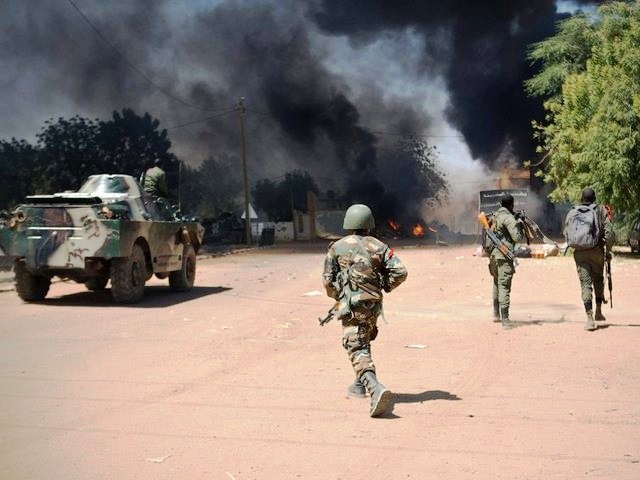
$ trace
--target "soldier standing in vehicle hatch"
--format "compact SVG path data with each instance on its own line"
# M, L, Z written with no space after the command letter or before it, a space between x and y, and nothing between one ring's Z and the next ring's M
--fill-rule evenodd
M391 400L391 392L378 382L376 375L376 369L371 356L371 343L378 334L377 319L382 312L382 291L389 292L397 287L406 279L407 271L401 261L387 245L368 234L374 227L374 219L370 209L365 205L357 204L351 206L345 213L343 228L352 233L330 245L324 264L323 283L328 296L338 301L333 317L341 321L343 330L342 343L347 352L356 376L355 382L347 388L350 394L363 397L368 393L371 397L370 416L375 417L384 414Z
M494 322L502 322L503 329L509 329L513 326L509 318L510 294L512 281L515 270L513 263L497 248L493 248L490 255L489 270L493 278L493 314ZM494 215L495 233L512 252L516 243L524 240L524 235L522 221L516 218L514 214L514 199L512 195L507 193L501 198L501 206Z
M144 191L154 197L160 197L168 199L169 193L166 181L166 172L161 168L162 160L159 158L155 158L152 162L148 162L146 168L141 177L140 182Z

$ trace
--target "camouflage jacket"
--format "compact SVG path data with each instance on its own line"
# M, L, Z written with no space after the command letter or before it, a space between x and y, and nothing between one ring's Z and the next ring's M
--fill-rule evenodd
M155 166L147 170L146 170L141 179L141 183L144 190L146 192L153 196L163 197L167 198L169 194L166 182L166 173L159 167Z
M368 236L362 237L354 235L349 235L330 245L324 264L323 282L327 295L338 302L336 315L339 319L352 317L354 309L367 310L376 317L380 312L382 299L382 291L389 292L401 284L407 278L407 271L401 261L387 245L374 237ZM366 275L358 275L357 265L363 265L370 272Z
M505 207L501 207L497 211L494 218L495 226L495 231L509 249L509 250L513 251L517 242L521 242L524 238L524 233L522 227L518 224L514 215ZM500 251L498 248L494 248L491 254L492 257L499 260L505 260L506 258Z

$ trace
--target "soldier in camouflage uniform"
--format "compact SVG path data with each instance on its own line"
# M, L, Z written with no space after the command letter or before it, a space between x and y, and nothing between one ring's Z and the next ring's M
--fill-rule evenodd
M613 227L603 207L599 205L596 210L597 219L600 226L601 238L598 245L590 249L574 251L574 258L581 287L581 293L587 317L585 329L591 332L597 328L594 321L592 292L594 293L596 302L595 321L605 321L606 319L602 313L601 307L604 300L604 278L603 274L606 255L610 257L610 253L614 240ZM596 204L596 195L594 190L590 188L584 188L581 195L581 204L587 206ZM565 219L565 236L567 236L567 223Z
M140 182L145 192L154 197L160 197L167 198L169 197L169 193L166 181L166 176L165 172L161 167L161 158L156 158L147 168L142 175Z
M493 248L490 257L489 270L493 278L493 316L495 322L501 322L504 329L512 329L512 324L509 318L510 294L512 281L515 271L513 263L502 254L498 248ZM512 252L516 243L522 241L524 237L522 221L516 218L513 212L514 208L514 200L512 195L506 193L501 200L501 206L494 215L495 232Z
M345 215L343 229L353 232L330 245L324 264L323 283L328 295L337 301L334 317L342 322L343 334L342 343L347 352L356 376L355 383L348 387L349 394L365 397L367 392L371 397L370 416L375 417L385 413L391 398L391 392L378 382L371 354L371 341L375 339L378 333L377 320L382 311L382 291L390 292L406 279L407 272L400 260L388 246L374 237L368 235L370 230L374 228L374 220L370 209L366 205L357 204L350 206Z

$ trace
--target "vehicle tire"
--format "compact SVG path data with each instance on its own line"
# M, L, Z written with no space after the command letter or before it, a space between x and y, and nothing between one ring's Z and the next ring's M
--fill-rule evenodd
M147 273L145 257L144 251L140 245L135 244L132 249L131 255L126 258L114 258L111 262L111 293L114 300L119 303L134 303L139 301L143 298Z
M87 289L91 291L101 291L105 289L109 279L108 275L103 277L97 277L87 280L84 284Z
M18 296L25 301L38 301L44 299L48 292L51 282L50 276L36 275L29 272L23 262L16 262L15 267L15 285Z
M181 270L173 271L169 273L169 284L172 291L190 291L194 284L196 271L196 254L192 244L186 244L183 251L182 260L182 266Z

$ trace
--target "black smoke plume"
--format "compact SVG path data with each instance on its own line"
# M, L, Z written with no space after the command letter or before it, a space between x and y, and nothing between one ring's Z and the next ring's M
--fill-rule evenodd
M324 188L339 188L355 201L365 201L390 215L416 206L421 199L407 197L420 179L410 174L390 185L381 172L389 170L382 145L390 142L375 133L374 121L383 121L385 130L429 133L429 112L404 100L384 98L379 86L359 87L357 95L343 77L326 66L328 38L345 35L356 49L390 32L417 31L422 37L424 54L411 75L444 76L450 97L447 118L462 133L474 156L491 166L507 144L521 160L533 156L529 120L539 114L539 106L525 97L521 83L532 73L525 60L526 46L553 33L554 22L559 19L553 0L472 2L458 1L387 2L382 0L262 1L225 0L208 7L172 1L102 2L90 0L73 1L94 25L90 26L68 2L33 1L4 3L0 23L0 84L8 94L0 102L0 136L32 136L48 117L80 115L105 118L113 111L128 107L160 117L164 127L178 126L211 115L211 120L168 131L180 156L194 165L210 154L238 161L238 120L235 115L214 113L234 106L240 97L246 97L250 174L253 179L276 177L293 168L308 169Z

